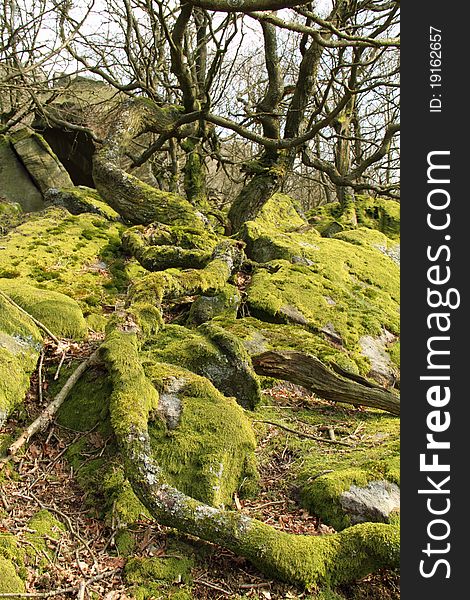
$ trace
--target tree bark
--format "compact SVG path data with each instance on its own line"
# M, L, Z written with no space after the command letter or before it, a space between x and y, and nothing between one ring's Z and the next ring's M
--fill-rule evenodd
M134 99L122 103L117 116L112 123L103 145L93 156L93 178L98 192L123 218L126 222L134 224L146 224L156 221L173 225L192 225L198 221L195 210L188 201L174 194L156 189L124 171L120 166L121 159L133 139L145 131L149 131L164 134L172 130L182 113L174 107L160 108L153 101L146 99Z
M251 358L256 373L263 376L268 376L289 381L302 386L326 400L351 404L358 406L366 406L383 410L395 415L400 415L400 401L399 397L385 389L377 386L368 386L336 375L314 356L294 351L269 351Z

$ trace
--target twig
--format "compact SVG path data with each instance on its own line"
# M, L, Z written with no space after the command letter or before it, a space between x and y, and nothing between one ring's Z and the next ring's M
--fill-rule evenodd
M53 379L56 380L59 378L60 371L66 356L66 352L65 349L62 353L61 359L59 363L58 367Z
M0 296L2 297L14 306L21 312L27 316L41 329L58 345L60 345L60 342L58 338L42 323L25 310L15 302L6 294L0 290Z
M11 508L6 497L1 489L0 490L0 498L5 510L9 513L11 509Z
M42 391L43 381L42 373L44 358L44 352L45 351L41 350L39 365L38 370L38 398L40 407L42 405L43 397L43 389Z
M55 414L64 401L75 384L88 367L94 364L99 360L97 349L89 358L80 364L67 380L63 387L51 403L46 408L37 419L26 428L20 436L8 449L9 456L3 458L0 462L0 470L27 442L34 434L43 429L52 421Z
M292 429L279 423L266 420L254 420L253 423L263 423L272 425L278 427L296 435L317 441L325 443L336 444L345 446L352 447L352 445L348 443L339 441L320 437L321 436L316 436Z
M218 586L207 581L199 579L194 579L194 583L197 583L215 590L220 592L228 596L232 596L232 592Z
M85 591L87 584L87 582L83 580L80 583L80 584L77 596L77 600L84 600L85 595Z

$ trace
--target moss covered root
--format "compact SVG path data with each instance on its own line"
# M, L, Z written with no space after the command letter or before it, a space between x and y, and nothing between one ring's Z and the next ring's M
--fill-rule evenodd
M114 388L111 406L123 405L127 407L126 417L117 419L117 433L126 465L126 472L136 494L154 517L161 523L212 542L218 543L247 558L265 573L308 588L315 585L333 585L363 576L381 567L397 567L399 560L399 533L397 527L391 525L370 523L355 526L333 535L312 537L287 534L238 513L207 506L168 484L161 467L152 455L148 424L152 403L148 401L141 402L142 390L134 384L145 376L139 360L135 334L115 331L111 335L110 342L120 340L119 346L128 345L124 362L121 350L116 354L109 342L103 358L108 366ZM128 396L122 404L122 391L127 390ZM125 342L124 336L128 336L129 341Z

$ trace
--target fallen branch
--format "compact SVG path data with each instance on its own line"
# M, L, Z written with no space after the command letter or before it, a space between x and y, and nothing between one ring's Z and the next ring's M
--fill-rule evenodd
M4 458L0 461L0 470L28 441L34 434L43 429L53 420L54 416L67 397L72 388L86 370L91 366L99 362L98 351L95 351L90 357L79 365L67 380L63 387L50 404L46 408L22 433L8 448L8 456Z
M255 420L254 423L263 423L271 425L280 428L296 435L317 441L325 443L336 444L351 447L353 446L351 444L333 439L329 439L302 432L288 427L279 423L266 420Z
M45 325L34 317L15 302L6 294L0 290L0 296L6 300L21 312L34 322L35 325L44 331L47 335L49 337L58 345L60 345L60 341Z
M387 390L376 386L370 387L337 375L314 356L295 351L268 351L259 355L252 357L253 366L257 374L289 381L295 384L300 385L326 400L351 404L357 406L366 406L380 409L395 415L400 415L400 398Z

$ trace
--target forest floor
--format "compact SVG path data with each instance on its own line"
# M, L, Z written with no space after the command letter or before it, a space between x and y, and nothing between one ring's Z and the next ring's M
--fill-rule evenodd
M31 544L27 541L28 523L32 515L40 509L47 509L66 527L59 537L48 537L46 542L49 552L41 552L48 562L45 569L37 560L27 564L27 597L85 600L89 598L109 600L126 600L131 599L123 572L127 559L118 555L114 542L115 530L99 518L99 509L87 506L84 491L78 485L73 471L65 456L68 448L82 436L87 435L93 439L93 432L74 432L54 421L48 429L32 439L24 453L10 462L3 470L0 492L0 533L13 533L21 546ZM255 498L243 499L236 497L234 508L286 532L310 535L328 534L335 531L301 508L292 476L292 466L295 459L289 443L292 434L274 425L259 423L257 428L260 478L260 491ZM268 578L256 570L245 560L222 548L177 534L184 543L192 547L196 558L189 584L176 581L171 583L189 591L195 600L246 599L262 600L313 599L316 595ZM399 579L397 573L383 570L358 582L344 586L327 595L318 596L325 600L399 600ZM138 557L169 557L167 547L175 532L143 518L133 529L137 539ZM31 387L21 412L13 415L3 433L14 437L43 411L47 403L47 381L42 381L39 395L39 377L37 372L31 381ZM266 409L294 412L312 399L300 388L283 384L265 391ZM105 449L107 441L96 437L96 454ZM74 348L75 355L89 352L89 348ZM59 356L49 356L49 362L58 362ZM324 403L326 411L331 410L331 403ZM302 430L302 420L295 427ZM162 600L167 596L162 592Z

